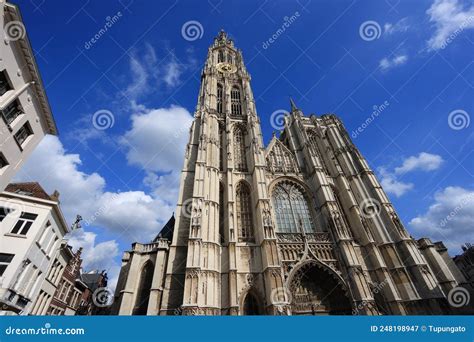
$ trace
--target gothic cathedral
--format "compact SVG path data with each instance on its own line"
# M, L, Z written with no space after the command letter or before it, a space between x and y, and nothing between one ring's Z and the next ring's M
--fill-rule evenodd
M352 142L339 118L333 114L305 116L292 101L290 112L284 118L284 128L279 137L274 136L265 149L250 80L241 53L224 32L220 32L210 48L202 74L198 102L185 155L176 213L151 243L134 243L131 250L124 253L113 309L119 315L143 314L152 315L371 315L442 314L451 313L447 298L448 292L464 280L441 242L432 243L428 238L414 240L403 226L396 212L368 164Z

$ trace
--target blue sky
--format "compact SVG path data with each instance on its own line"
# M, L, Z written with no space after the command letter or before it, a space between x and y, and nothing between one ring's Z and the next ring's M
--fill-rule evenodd
M242 50L249 71L266 144L272 136L272 113L289 107L289 95L306 114L336 113L341 117L349 133L381 180L405 225L414 237L429 235L435 240L443 239L454 254L459 251L460 243L474 241L473 126L469 118L474 112L474 2L469 0L299 1L220 1L165 1L123 0L68 2L52 0L18 1L60 133L59 138L47 137L26 165L18 179L40 181L47 191L60 190L63 209L70 223L77 213L85 218L84 229L75 233L70 242L85 246L85 268L106 268L114 279L117 275L120 257L133 241L147 241L155 235L174 210L187 131L196 103L201 68L213 38L222 27ZM197 36L183 36L182 29L191 20L198 29ZM97 117L112 119L97 130Z

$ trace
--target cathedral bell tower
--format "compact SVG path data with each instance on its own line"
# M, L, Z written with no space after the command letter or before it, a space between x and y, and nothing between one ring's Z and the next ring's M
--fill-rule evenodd
M245 67L241 53L224 31L220 31L210 48L202 74L198 101L186 151L178 202L175 229L171 246L161 310L161 314L172 314L178 312L182 314L227 315L273 313L271 288L283 286L271 216L265 176L265 153L260 125L250 84L250 76Z

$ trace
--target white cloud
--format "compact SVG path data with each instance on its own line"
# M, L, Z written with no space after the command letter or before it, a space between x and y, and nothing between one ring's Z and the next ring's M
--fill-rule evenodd
M406 63L408 59L407 55L397 55L392 58L388 57L382 59L379 63L379 67L384 71L385 71L394 67L402 65Z
M408 23L408 18L404 18L395 23L396 24L389 23L385 23L384 26L384 34L389 35L400 32L405 32L411 27Z
M138 241L149 241L156 235L175 209L175 203L170 204L156 195L149 195L141 191L108 192L104 191L106 184L105 179L96 172L89 174L80 170L81 160L79 155L67 152L57 137L48 135L40 143L17 176L15 181L37 181L49 194L58 189L60 193L61 207L68 222L72 223L77 213L81 215L84 220L82 224L85 229L95 226L106 230L127 243ZM113 259L117 254L118 248L115 240L95 244L96 233L80 231L71 240L78 247L82 245L84 249L84 265L88 268L97 268L112 269Z
M176 87L180 82L180 77L183 71L183 67L179 64L175 58L172 58L166 65L164 69L164 81L168 87Z
M435 31L433 35L428 41L428 48L432 50L437 50L445 46L453 39L464 30L474 28L474 4L470 3L470 7L464 5L462 1L456 0L435 0L430 8L425 12L428 14L430 22L432 22L435 28Z
M164 58L158 59L154 48L149 44L145 44L144 50L139 52L136 51L132 52L129 62L131 81L125 90L121 94L129 99L133 103L163 88L173 88L181 85L181 76L187 69L195 66L195 62L192 56L193 52L188 50L183 62L179 60L172 50L168 50Z
M417 170L428 171L432 171L437 169L441 166L443 162L443 158L439 155L427 153L422 151L418 156L411 156L403 161L402 166L395 168L395 174L401 174Z
M129 62L131 77L132 80L126 89L126 90L122 93L132 101L134 101L146 95L154 89L151 85L153 82L158 83L160 72L158 65L158 62L154 48L149 44L145 44L145 49L139 55L136 51L132 52Z
M159 196L168 203L175 203L178 197L178 193L181 173L179 169L166 174L158 175L153 172L148 172L147 175L144 179L144 184L153 190L154 196Z
M71 222L79 213L84 219L85 224L101 226L119 235L124 233L126 238L137 240L150 238L170 216L174 206L166 205L160 198L150 196L141 191L105 192L105 179L97 173L88 174L80 170L81 160L78 154L67 153L57 137L48 134L38 146L19 173L15 180L37 181L49 194L58 189L60 196L61 207L67 220Z
M39 182L45 190L51 193L55 190L59 190L61 194L60 199L63 211L65 215L70 221L74 218L76 214L89 212L91 209L91 203L95 203L99 198L105 185L105 179L97 173L88 174L79 170L82 163L79 155L66 152L62 144L56 136L47 135L41 142L29 158L16 177L16 180L33 181Z
M81 162L79 155L67 153L57 137L48 135L43 140L28 160L16 178L16 180L29 181L37 181L49 194L58 189L60 194L61 207L68 222L72 222L77 213L84 218L84 224L101 226L118 235L125 234L126 238L139 240L148 239L154 235L161 226L169 217L174 207L167 205L159 198L148 195L141 191L105 192L106 183L104 178L97 173L88 174L80 170Z
M110 240L98 243L96 243L96 234L92 232L86 231L83 229L79 229L72 232L68 235L68 243L76 250L80 247L84 248L82 254L83 262L82 266L85 273L93 270L97 270L99 271L106 270L109 278L108 286L114 288L117 281L120 268L114 259L120 254L118 243L114 240Z
M427 236L436 240L442 240L450 249L459 251L461 245L465 243L474 241L474 190L467 189L460 187L454 187L450 186L436 193L434 197L434 203L431 204L426 212L412 219L408 224L421 236Z
M396 175L389 172L384 168L379 168L378 170L380 174L381 178L380 182L383 188L387 193L391 193L397 197L399 197L403 195L415 186L411 183L406 183L401 181L397 179Z
M190 113L182 107L173 106L169 108L152 109L145 112L132 115L132 127L121 137L120 142L127 150L126 156L129 163L133 165L137 165L148 171L152 171L169 172L179 170L183 167L183 158L188 137L188 133L193 119Z
M382 167L378 168L379 175L381 179L380 182L385 191L399 197L403 195L414 188L414 184L401 181L399 177L409 172L419 170L428 172L429 171L433 171L439 168L443 162L443 160L441 156L424 152L422 152L417 156L411 156L403 160L402 165L398 167L395 167L393 171L389 171L386 167Z

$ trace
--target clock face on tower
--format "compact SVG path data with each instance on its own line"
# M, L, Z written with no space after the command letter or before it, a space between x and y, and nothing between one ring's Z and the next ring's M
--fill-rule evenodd
M219 72L224 73L235 73L237 69L233 64L222 62L223 63L218 63L217 66L216 66L219 71Z

